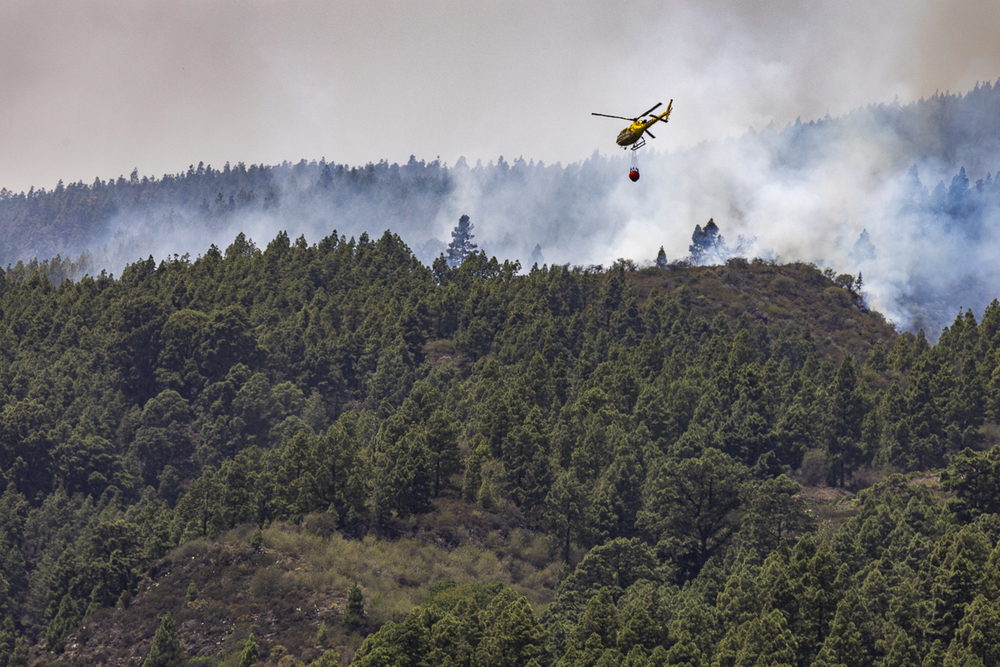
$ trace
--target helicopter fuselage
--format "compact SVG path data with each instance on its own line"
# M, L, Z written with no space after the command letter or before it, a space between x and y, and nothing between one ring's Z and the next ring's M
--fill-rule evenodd
M657 116L653 116L645 120L636 120L630 125L621 131L616 140L617 145L626 148L634 144L641 139L649 127L658 121L667 122L672 108L672 99L666 111Z
M642 135L647 125L641 121L637 121L620 132L615 142L620 146L627 147L635 143Z

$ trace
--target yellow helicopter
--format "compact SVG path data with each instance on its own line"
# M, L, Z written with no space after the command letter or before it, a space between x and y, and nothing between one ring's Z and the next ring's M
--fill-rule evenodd
M593 113L592 115L633 121L632 124L621 131L616 139L616 143L624 148L630 147L634 151L645 145L644 134L648 134L652 139L656 137L647 129L657 121L667 122L672 108L672 98L665 112L657 116L650 116L652 112L663 103L658 103L638 117L630 118L598 113ZM651 117L643 120L647 116Z
M616 143L623 148L629 148L633 151L631 169L628 177L633 181L640 179L635 151L644 146L646 142L644 134L648 134L652 138L656 138L648 128L658 121L667 122L672 108L672 98L665 112L659 115L650 115L663 103L658 103L638 117L633 118L597 113L592 113L592 115L632 121L630 125L621 131L616 139Z

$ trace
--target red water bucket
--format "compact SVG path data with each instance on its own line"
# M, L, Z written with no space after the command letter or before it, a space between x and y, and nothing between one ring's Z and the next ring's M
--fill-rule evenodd
M636 169L632 169L629 173L629 177L631 181L635 182L639 180L640 176L639 171Z

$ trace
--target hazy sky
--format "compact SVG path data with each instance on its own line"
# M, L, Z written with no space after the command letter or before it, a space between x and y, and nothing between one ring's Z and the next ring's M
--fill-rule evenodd
M220 168L225 162L272 163L321 158L359 166L371 161L405 162L411 154L425 160L494 160L499 156L568 163L613 150L620 122L590 116L591 111L630 116L673 97L675 110L669 128L656 133L658 151L738 135L750 127L839 114L872 102L910 102L939 90L963 91L1000 77L1000 4L993 0L799 0L545 1L460 2L452 0L387 1L371 0L129 2L0 0L0 187L16 190L126 175L136 166L141 174L175 173L200 160Z

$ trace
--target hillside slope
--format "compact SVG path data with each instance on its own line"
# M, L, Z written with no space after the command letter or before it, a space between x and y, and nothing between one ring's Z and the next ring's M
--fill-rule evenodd
M734 324L744 313L750 322L764 324L772 341L802 332L812 338L819 354L837 365L847 353L862 361L877 341L890 348L898 333L879 313L870 312L855 289L854 276L825 274L812 265L797 263L785 265L761 262L747 262L738 258L729 261L725 266L679 267L664 271L641 270L634 277L637 294L648 299L656 290L689 303L694 313L709 320L721 313Z
M993 459L973 451L995 443L1000 402L995 379L1000 347L1000 305L991 305L980 322L966 312L931 346L923 336L897 336L880 315L864 311L851 276L828 276L810 266L732 260L726 266L630 270L626 263L604 270L552 266L519 275L516 266L473 253L459 268L422 266L398 237L387 233L378 240L329 237L312 246L281 234L260 251L241 234L224 252L211 247L202 258L131 264L119 280L104 276L54 286L40 273L5 274L0 295L0 468L5 488L0 504L2 646L32 644L37 662L135 660L152 645L159 615L169 610L188 656L233 661L252 632L272 665L280 643L294 660L317 660L316 644L369 661L376 651L396 652L397 632L423 634L458 603L483 616L482 642L506 641L491 624L508 614L548 637L536 658L554 664L589 641L573 629L601 586L627 617L641 581L666 606L647 610L662 625L676 621L680 591L700 591L708 608L737 563L786 557L801 537L860 575L882 552L854 553L854 519L818 529L793 480L856 491L892 472L954 468L948 488L960 502L948 508L894 480L859 505L858 518L896 512L907 495L934 524L912 523L924 545L912 553L918 560L972 525L987 552L995 546L988 495L977 495ZM343 629L344 602L357 581L372 625ZM795 629L804 662L818 655L829 627ZM947 598L935 636L950 641L957 629L956 598ZM816 585L838 600L862 581L822 578ZM438 584L439 611L408 612ZM638 567L615 585L606 557ZM670 651L681 636L668 633L649 643ZM361 649L361 633L379 627L386 631ZM699 650L713 655L723 637L709 636ZM262 530L263 553L247 544L256 527ZM863 539L889 544L873 523ZM486 580L501 582L501 588L462 588Z

